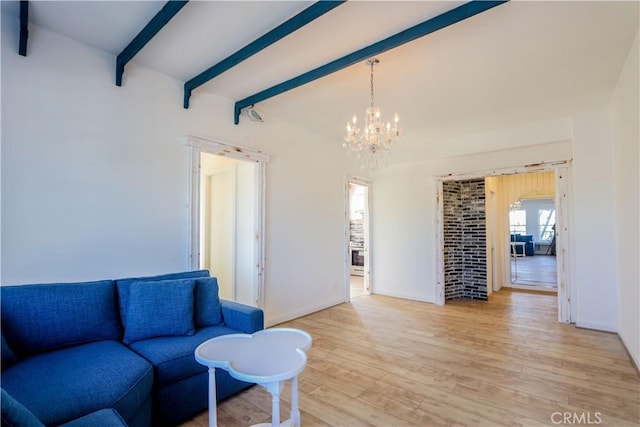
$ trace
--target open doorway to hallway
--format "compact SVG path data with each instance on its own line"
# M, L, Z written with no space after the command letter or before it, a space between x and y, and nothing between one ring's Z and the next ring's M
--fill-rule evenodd
M265 209L266 166L270 159L268 155L251 149L196 136L185 136L184 141L190 148L189 189L188 257L187 266L193 270L205 268L210 270L211 275L219 278L220 295L224 298L259 307L264 307L264 285L265 241L264 237Z
M219 293L221 298L255 306L258 302L258 286L255 266L256 262L256 251L255 236L257 227L256 202L256 189L258 166L256 162L244 161L207 153L201 153L200 198L200 253L199 268L210 270L211 276L218 279Z
M353 178L349 178L346 183L345 212L345 237L347 248L346 266L348 287L348 300L370 293L370 225L370 214L369 210L370 204L370 187L368 182Z

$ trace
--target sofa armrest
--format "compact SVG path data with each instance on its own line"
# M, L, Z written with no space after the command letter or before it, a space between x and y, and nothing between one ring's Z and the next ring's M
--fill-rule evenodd
M262 309L246 305L231 301L220 299L223 320L226 325L241 332L250 334L258 331L264 329L264 318Z

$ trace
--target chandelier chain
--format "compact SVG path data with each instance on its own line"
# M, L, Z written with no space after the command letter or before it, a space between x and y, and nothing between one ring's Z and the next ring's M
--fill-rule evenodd
M375 107L374 106L374 67L375 61L371 59L370 64L370 84L371 104L371 108Z

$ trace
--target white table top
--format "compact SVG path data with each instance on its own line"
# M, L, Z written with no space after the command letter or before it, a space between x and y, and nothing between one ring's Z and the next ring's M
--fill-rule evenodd
M306 355L304 351L310 347L312 340L310 335L303 331L289 328L273 328L260 331L253 334L230 334L213 338L200 345L195 351L195 357L198 362L209 367L226 369L235 379L260 384L264 384L289 379L297 375L304 369L306 362Z

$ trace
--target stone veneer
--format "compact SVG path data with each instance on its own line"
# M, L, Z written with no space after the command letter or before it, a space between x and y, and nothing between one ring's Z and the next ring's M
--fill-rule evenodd
M443 188L444 267L445 291L445 300L464 298L487 300L486 238L485 179L475 179L462 181L444 181Z

